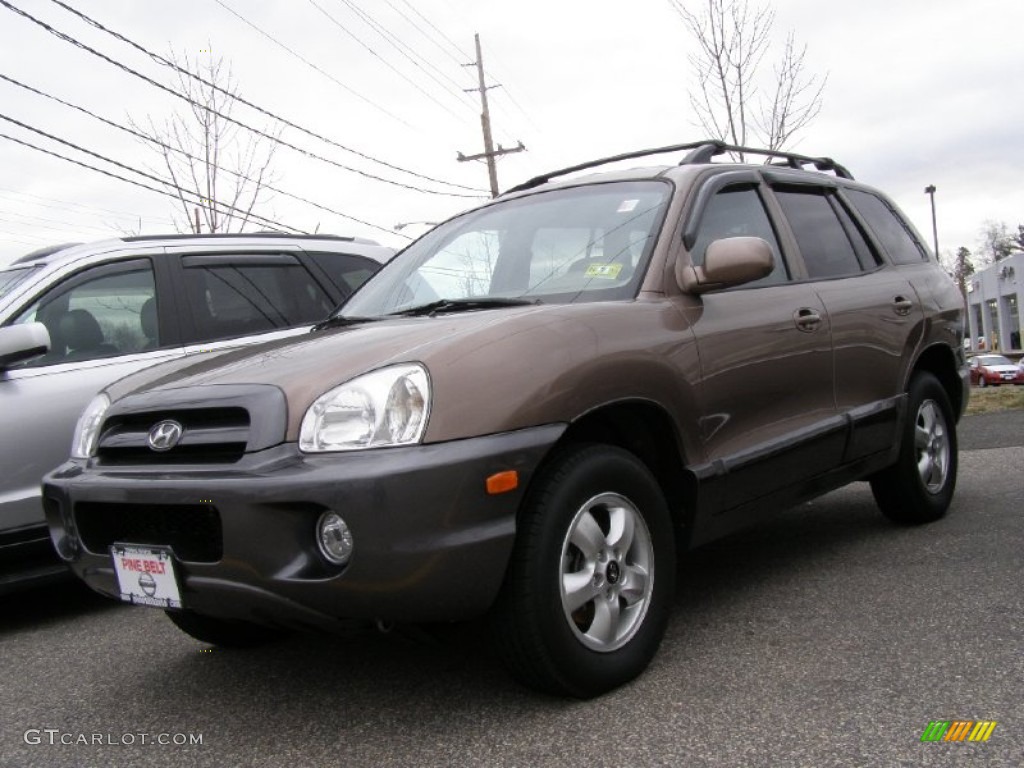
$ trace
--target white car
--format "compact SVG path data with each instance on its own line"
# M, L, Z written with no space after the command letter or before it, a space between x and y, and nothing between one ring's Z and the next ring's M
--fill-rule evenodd
M90 398L113 381L158 362L301 333L326 316L393 255L394 250L363 239L333 236L300 236L260 233L239 235L184 235L131 237L84 245L59 246L33 252L0 269L0 594L30 582L44 581L68 572L55 556L45 524L40 489L41 477L68 457L76 421Z

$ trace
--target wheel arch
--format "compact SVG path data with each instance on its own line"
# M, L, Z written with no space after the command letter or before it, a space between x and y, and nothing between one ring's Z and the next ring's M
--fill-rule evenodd
M593 443L616 446L636 456L652 473L664 495L677 533L678 542L682 544L681 533L691 528L696 482L691 473L686 470L684 450L674 422L663 406L648 400L625 400L604 404L583 414L571 422L551 453L549 458L571 445Z
M966 404L966 393L958 369L956 358L951 348L946 345L937 343L923 350L911 368L908 379L918 372L929 372L937 378L948 396L955 415L958 421Z

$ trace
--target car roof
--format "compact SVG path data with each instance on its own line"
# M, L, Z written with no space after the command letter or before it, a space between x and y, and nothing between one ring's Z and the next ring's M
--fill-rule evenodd
M267 243L278 242L283 245L299 245L307 247L318 243L336 249L338 243L350 243L356 246L367 246L367 254L379 261L371 251L385 247L368 238L323 234L306 235L269 232L250 233L174 234L131 236L86 243L67 243L49 246L35 250L14 260L7 266L51 266L97 252L115 250L122 244L141 243L151 246L211 245L220 248L229 248L242 246L256 242ZM356 252L364 252L360 247Z

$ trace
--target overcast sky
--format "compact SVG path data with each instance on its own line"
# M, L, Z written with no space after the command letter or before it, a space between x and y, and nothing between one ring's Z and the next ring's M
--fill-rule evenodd
M475 70L459 65L473 60L473 32L480 32L489 81L503 86L490 91L496 140L507 147L522 141L529 151L506 156L498 163L501 189L538 173L605 155L704 138L688 105L692 42L669 0L476 0L63 0L106 26L157 53L224 58L244 98L376 160L453 184L486 189L486 168L479 162L456 163L456 153L482 152L478 98L460 90L475 86ZM926 185L936 184L940 251L976 246L985 219L1024 224L1024 99L1019 98L1024 77L1024 4L1015 0L868 0L843 4L818 0L776 0L775 38L780 43L790 29L807 47L810 72L828 76L822 113L790 149L835 158L861 179L890 193L930 241L931 224ZM57 242L99 240L142 225L144 235L173 231L174 201L0 138L0 264L34 248ZM279 146L274 159L275 186L379 227L375 229L280 195L272 195L258 212L301 229L364 236L397 246L405 241L390 230L399 222L436 221L476 204L477 200L417 191L373 180ZM162 121L186 104L0 6L0 73L120 123ZM0 80L0 114L129 165L166 177L157 156L129 135ZM5 0L77 40L168 86L177 86L171 71L48 0ZM466 192L399 172L285 127L282 139L347 166L410 186ZM2 119L0 132L125 175L131 175ZM239 104L232 115L250 125L278 130L271 120ZM388 31L390 44L367 22ZM277 39L274 43L238 16ZM700 0L681 0L695 10ZM403 231L419 235L422 224Z

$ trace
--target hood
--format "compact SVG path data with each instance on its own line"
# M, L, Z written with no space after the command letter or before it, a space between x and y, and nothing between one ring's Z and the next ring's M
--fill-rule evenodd
M303 390L315 390L314 398L333 386L362 374L393 363L421 362L431 348L456 343L461 337L504 320L512 313L527 314L541 307L526 307L479 311L458 315L442 315L435 317L402 317L325 330L227 350L194 354L158 365L127 377L108 388L112 400L143 390L154 391L204 385L270 384L302 399Z
M665 370L669 352L688 342L687 323L681 314L664 303L637 300L500 308L426 317L400 317L326 330L218 353L202 353L146 369L107 388L113 401L138 391L155 392L202 386L259 384L275 386L284 393L288 406L287 440L295 440L304 414L314 400L332 388L365 373L394 363L419 362L426 366L431 380L432 404L424 442L437 442L566 420L600 404L626 395L665 403L681 396L677 375ZM638 351L636 339L641 336L649 341Z

